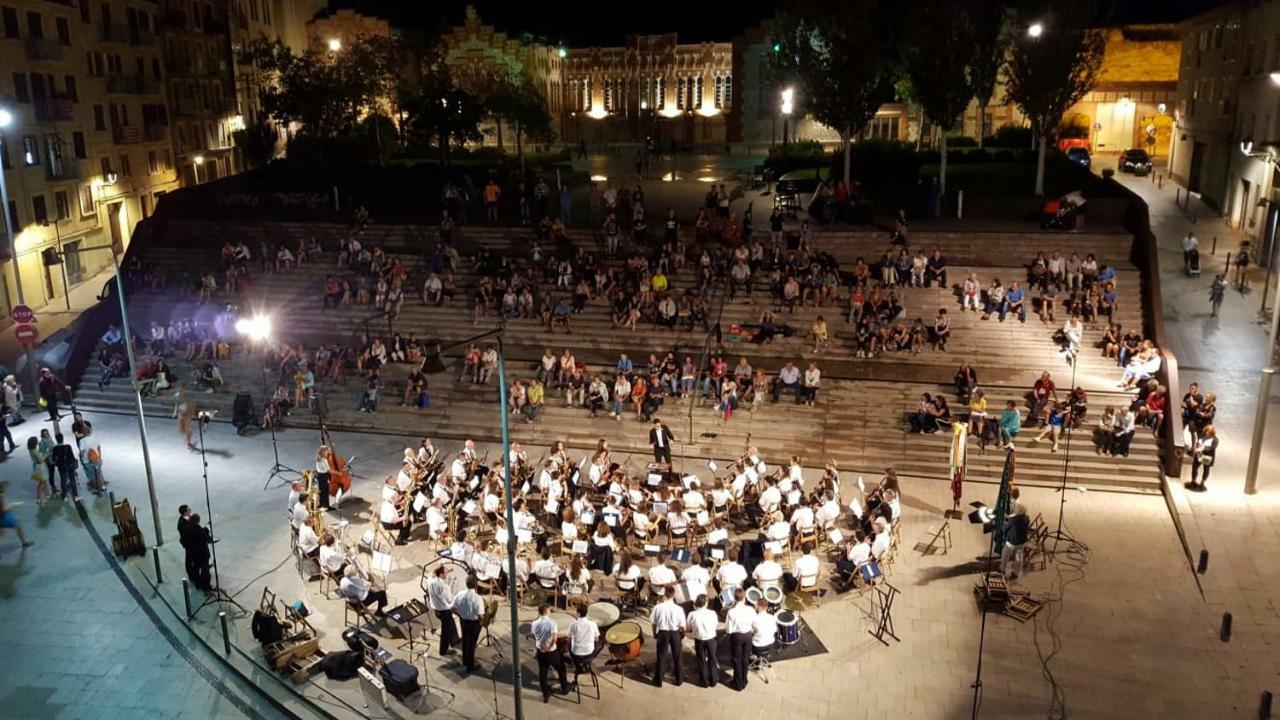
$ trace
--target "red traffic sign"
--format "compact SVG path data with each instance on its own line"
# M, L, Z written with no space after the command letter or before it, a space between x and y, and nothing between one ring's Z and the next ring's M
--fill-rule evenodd
M15 327L15 336L20 343L27 344L32 344L39 338L39 331L34 325L28 324L20 324Z
M11 318L15 323L22 324L30 324L35 322L35 312L28 306L19 304L13 307L11 311Z

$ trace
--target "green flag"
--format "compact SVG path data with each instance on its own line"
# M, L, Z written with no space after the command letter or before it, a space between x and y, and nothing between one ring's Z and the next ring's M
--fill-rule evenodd
M1011 450L1007 452L994 512L993 524L994 544L994 551L997 555L1002 552L1005 541L1005 520L1009 510L1010 500L1010 488L1014 472L1014 452Z

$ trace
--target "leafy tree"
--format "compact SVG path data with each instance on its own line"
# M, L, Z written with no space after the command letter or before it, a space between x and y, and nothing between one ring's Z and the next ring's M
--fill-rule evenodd
M233 139L236 147L240 148L244 160L249 167L256 168L264 166L274 158L277 142L279 138L276 126L266 122L261 122L255 125L233 132Z
M978 132L978 144L981 148L984 142L983 115L993 96L1008 52L1010 39L1006 23L1008 12L1004 3L993 0L964 0L960 5L969 18L969 40L971 47L968 64L968 82L973 92L979 113Z
M770 64L776 78L796 83L797 102L810 115L839 133L844 153L843 176L847 185L850 180L850 142L866 127L881 105L894 99L897 68L894 49L897 13L885 3L874 0L789 0L779 13Z
M240 54L240 60L257 73L262 108L274 119L282 123L298 122L302 133L322 138L336 138L356 132L363 117L382 108L393 89L396 72L395 47L390 39L376 37L361 37L345 44L340 52L334 53L314 46L298 56L281 42L258 38L247 44Z
M1090 26L1096 18L1096 0L1076 0L1072 2L1054 4L1052 15L1047 3L1036 7L1040 12L1027 12L1014 28L1025 28L1036 18L1052 18L1038 38L1016 31L1006 67L1007 94L1028 118L1038 141L1038 158L1034 193L1044 195L1044 171L1047 139L1057 126L1066 110L1079 101L1095 84L1105 48L1105 36Z
M971 53L971 20L964 10L951 0L915 0L907 12L900 57L909 82L911 97L919 103L928 119L941 130L940 163L940 190L945 195L947 162L947 133L952 130L973 96L966 59Z

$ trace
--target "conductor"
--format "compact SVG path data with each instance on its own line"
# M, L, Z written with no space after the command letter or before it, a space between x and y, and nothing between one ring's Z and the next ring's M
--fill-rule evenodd
M655 462L671 464L671 443L674 437L672 431L659 419L654 418L653 427L649 433L649 442L653 450L653 455Z

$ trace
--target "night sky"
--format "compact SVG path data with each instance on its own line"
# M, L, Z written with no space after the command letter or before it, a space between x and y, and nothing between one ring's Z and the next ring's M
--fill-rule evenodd
M425 2L421 0L330 0L331 8L350 8L391 21L396 27L432 30L445 25L460 24L467 4L475 6L483 21L511 34L531 33L553 44L563 42L571 46L602 46L620 44L627 35L676 32L683 41L728 41L771 15L776 4L763 2L731 4L693 0L647 0L643 3L625 2L561 0L554 2L522 2L487 0ZM1217 0L1103 0L1110 3L1110 18L1126 23L1175 22L1221 5Z

